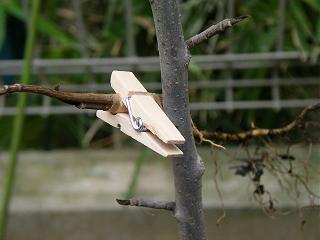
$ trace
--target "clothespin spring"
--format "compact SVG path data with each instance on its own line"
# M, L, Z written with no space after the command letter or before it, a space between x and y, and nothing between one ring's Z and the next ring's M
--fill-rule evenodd
M135 118L132 114L132 108L131 110L130 100L131 96L127 96L125 99L125 104L128 110L128 112L130 120L132 126L135 130L141 132L145 132L149 130L144 126L144 125L141 118L139 117Z

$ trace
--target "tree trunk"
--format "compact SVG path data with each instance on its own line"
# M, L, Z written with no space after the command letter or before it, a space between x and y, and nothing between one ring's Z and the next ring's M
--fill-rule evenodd
M175 185L176 206L174 214L178 224L180 239L185 240L201 240L206 239L202 202L202 193L201 178L204 172L204 167L200 158L197 153L194 140L192 133L189 104L188 89L188 71L189 53L183 35L178 4L176 0L168 0L164 1L150 0L156 29L160 61L162 85L162 93L165 112L186 139L185 144L178 146L185 154L181 157L173 158L172 162Z

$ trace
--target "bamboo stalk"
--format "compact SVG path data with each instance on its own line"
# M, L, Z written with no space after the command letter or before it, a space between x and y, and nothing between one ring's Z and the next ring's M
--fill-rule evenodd
M13 125L12 141L11 142L9 160L8 167L4 183L4 189L2 203L1 207L0 224L0 240L4 240L6 236L6 231L8 220L8 214L10 205L10 201L14 185L15 175L17 163L17 155L19 150L24 122L24 114L26 103L26 93L21 93L18 98L18 111L15 117ZM22 84L27 84L30 79L32 60L32 56L35 40L36 28L36 24L38 16L40 5L40 0L33 0L32 3L31 17L28 24L28 30L26 43L25 47L23 68L22 72L21 81Z

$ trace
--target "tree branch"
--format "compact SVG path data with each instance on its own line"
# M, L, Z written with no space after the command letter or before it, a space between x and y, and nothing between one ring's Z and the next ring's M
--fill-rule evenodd
M52 89L45 87L30 85L16 84L11 85L5 85L0 88L0 96L3 95L18 92L22 92L38 94L43 95L57 99L65 103L73 105L81 109L90 109L110 111L113 113L126 112L126 109L123 104L119 95L117 94L109 94L87 93L77 93L60 91L58 88Z
M240 142L245 141L251 138L258 138L268 136L282 136L296 129L300 129L305 127L306 117L309 112L315 111L320 109L320 103L306 107L295 120L285 126L281 128L268 129L264 128L255 128L249 131L232 134L223 132L215 132L201 131L197 129L195 125L193 125L193 133L195 137L201 141L204 139L209 140L220 140L225 142L230 141Z
M187 48L190 49L191 49L198 45L205 40L206 40L218 34L223 32L227 29L231 27L241 21L245 19L249 18L249 16L240 16L238 17L225 19L216 24L211 26L202 32L190 38L186 41Z
M173 212L175 209L175 202L160 201L156 201L138 198L133 198L129 199L124 199L126 200L120 199L116 199L117 203L121 205L128 206L146 207L147 208L159 209L171 211Z
M60 91L58 88L52 89L45 87L32 85L14 84L12 85L8 85L0 86L0 96L13 93L20 92L30 93L44 95L54 98L68 104L73 105L80 109L89 109L109 111L113 113L127 112L127 110L118 94L87 93L77 93ZM201 142L207 142L216 147L224 149L224 147L213 142L213 140L218 140L226 142L239 142L254 138L269 136L279 136L287 134L292 130L314 125L317 126L317 123L308 122L306 119L307 113L320 109L320 103L318 103L305 108L294 121L281 128L268 129L264 128L254 128L248 131L237 133L227 133L218 131L212 132L199 130L192 121L192 126L193 136ZM158 104L162 107L162 97L160 94L150 93Z

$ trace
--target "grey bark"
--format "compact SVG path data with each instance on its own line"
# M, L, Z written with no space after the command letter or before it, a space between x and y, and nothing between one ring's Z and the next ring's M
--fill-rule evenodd
M173 158L172 162L175 185L175 190L176 206L174 214L178 224L179 235L181 240L201 240L206 239L203 214L201 178L204 172L204 167L197 153L191 127L188 91L188 71L189 53L183 36L179 10L177 0L172 0L162 1L150 0L157 35L158 47L160 59L163 101L165 112L186 139L185 144L178 146L185 154L181 157Z
M240 16L238 17L225 19L216 24L211 26L202 32L192 37L186 41L186 44L189 49L193 48L203 42L203 41L208 39L218 34L223 32L227 29L249 17L250 16Z
M133 206L150 208L157 209L172 211L176 210L175 209L175 202L161 201L156 201L147 199L139 198L133 197L135 198L127 199L117 199L115 200L119 203L118 204L126 206Z

